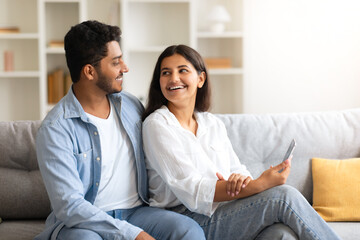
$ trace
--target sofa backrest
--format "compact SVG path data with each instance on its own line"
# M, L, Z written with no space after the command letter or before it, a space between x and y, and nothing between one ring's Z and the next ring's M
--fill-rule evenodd
M350 109L352 110L314 113L272 114L259 114L217 115L225 124L234 149L238 156L242 164L246 165L255 178L271 165L275 166L281 162L290 143L291 139L295 138L298 143L293 155L292 166L292 170L287 182L287 184L294 186L312 203L312 185L311 158L316 157L335 159L342 159L356 157L360 157L360 109Z
M0 122L0 217L4 219L42 219L47 217L50 212L50 204L41 175L39 171L36 155L35 142L36 132L42 121L15 121L13 122Z

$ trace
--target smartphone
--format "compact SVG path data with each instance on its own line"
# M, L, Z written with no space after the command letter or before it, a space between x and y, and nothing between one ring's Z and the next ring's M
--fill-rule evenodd
M293 153L294 150L296 146L296 142L295 139L293 139L290 144L288 149L283 159L283 161L287 160ZM283 169L278 172L280 173L284 170Z

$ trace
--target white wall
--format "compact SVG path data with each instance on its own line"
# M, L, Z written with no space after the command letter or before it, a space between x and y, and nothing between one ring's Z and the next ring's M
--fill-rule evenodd
M360 107L360 0L244 0L245 7L244 28L245 39L244 54L245 71L244 80L244 113L252 113L322 111Z

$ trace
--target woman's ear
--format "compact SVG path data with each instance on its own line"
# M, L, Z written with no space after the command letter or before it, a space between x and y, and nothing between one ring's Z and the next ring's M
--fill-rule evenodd
M87 64L83 67L82 72L84 75L86 79L90 80L94 80L96 72L95 68L91 64Z
M203 70L199 75L199 77L198 88L202 88L203 84L204 85L206 78L207 77L205 72Z

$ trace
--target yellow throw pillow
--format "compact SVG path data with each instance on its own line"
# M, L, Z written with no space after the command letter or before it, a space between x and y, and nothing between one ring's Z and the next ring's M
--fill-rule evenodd
M313 189L313 207L325 221L360 221L360 158L347 159L343 160L333 160L329 159L313 158L312 163Z

